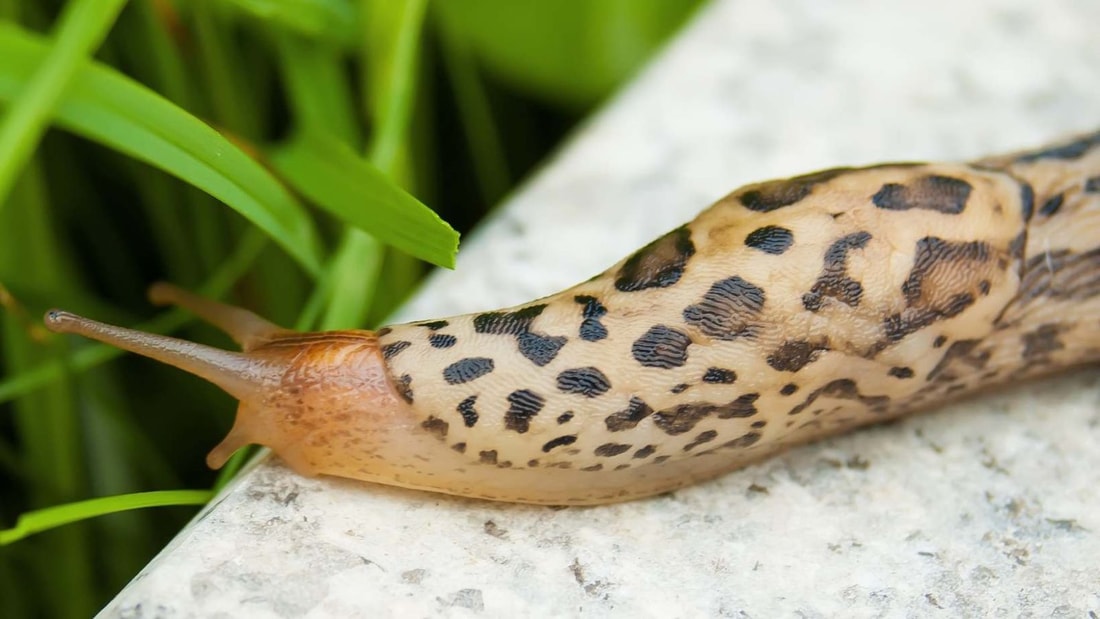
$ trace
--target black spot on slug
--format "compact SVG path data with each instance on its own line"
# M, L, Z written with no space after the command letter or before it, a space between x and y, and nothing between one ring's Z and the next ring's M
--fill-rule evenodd
M1018 157L1016 161L1022 163L1029 163L1045 159L1071 160L1080 158L1095 146L1100 145L1100 131L1064 144L1024 154Z
M449 322L446 320L436 320L417 324L421 326L433 331L436 331L445 327L449 325Z
M584 306L582 312L582 322L579 329L579 335L582 340L589 341L598 341L606 338L608 334L606 327L600 323L600 319L607 314L607 310L595 297L589 296L579 295L574 297L574 301Z
M817 359L820 352L830 350L825 342L812 342L804 340L794 340L785 342L767 357L767 363L774 369L778 371L797 372Z
M1023 357L1030 360L1036 357L1041 357L1065 348L1065 344L1058 337L1064 330L1057 324L1041 324L1037 329L1023 334L1021 339L1024 346Z
M646 367L669 369L683 366L687 360L687 349L692 343L690 337L683 332L664 325L657 325L652 327L632 344L632 354L636 361Z
M741 336L752 336L755 328L751 323L763 309L765 302L765 293L763 289L737 276L715 282L698 303L686 307L683 312L683 318L688 324L696 326L706 335L725 341L733 340Z
M1039 214L1048 217L1055 215L1061 208L1064 202L1064 194L1060 193L1052 197L1045 202L1039 210Z
M458 339L454 335L434 333L430 335L428 340L430 345L434 348L439 349L445 349L454 346Z
M803 306L810 311L817 311L823 306L823 297L831 297L851 307L857 307L862 297L863 289L862 284L849 276L847 271L849 251L863 249L872 238L871 234L865 231L860 231L845 236L832 243L825 253L822 272L808 293L804 294L802 300Z
M1021 211L1022 217L1025 222L1029 221L1033 214L1034 208L1034 189L1029 183L1021 182L1020 189Z
M772 255L781 255L791 247L794 241L793 233L789 229L778 226L768 225L757 229L747 235L744 241L745 245Z
M596 464L586 467L584 467L580 470L588 472L594 472L599 471L603 469L603 464Z
M513 392L506 397L510 406L505 415L505 428L523 434L529 430L530 420L541 411L545 403L544 397L526 389L522 389Z
M546 365L552 361L566 342L567 338L559 336L547 336L530 333L523 333L518 336L519 351L526 358L541 367Z
M630 256L619 270L615 283L615 288L626 293L653 288L662 288L671 286L678 282L688 261L695 254L695 248L691 238L691 233L687 226L681 226L650 243Z
M479 415L474 407L478 396L476 395L471 395L460 402L456 409L463 418L465 427L473 427L479 419Z
M906 185L891 183L884 185L872 198L872 202L879 208L896 211L901 210L919 209L930 210L952 215L962 213L973 187L962 179L938 175L929 175L917 179Z
M653 454L656 450L656 446L651 444L643 447L639 449L634 453L632 457L636 459L643 459L648 457Z
M746 448L758 442L762 436L759 432L749 432L739 437L723 444L722 447L727 448Z
M888 342L895 342L937 321L956 316L975 302L979 286L975 282L973 291L964 289L949 294L936 290L926 296L924 284L939 269L949 269L945 275L942 271L936 281L947 280L951 274L977 269L977 265L988 262L992 256L989 245L981 241L953 242L934 237L924 237L917 242L914 254L914 264L901 289L908 307L901 312L888 316L884 322L884 331Z
M1096 176L1088 179L1085 183L1084 188L1084 192L1089 193L1100 193L1100 176Z
M387 360L391 358L410 346L412 342L406 341L398 341L384 345L381 349L383 358Z
M475 316L473 323L476 333L502 335L511 335L516 336L528 332L534 319L540 315L546 307L545 303L526 307L512 312L488 312Z
M851 171L851 168L834 168L792 178L761 183L752 188L741 193L738 199L744 207L757 212L768 212L797 203L810 195L814 187L819 184L830 180L846 172Z
M451 385L469 382L490 373L494 370L494 364L493 359L480 357L462 359L444 368L443 372L443 376L446 382Z
M497 465L498 454L496 450L488 450L484 451L479 451L479 460L481 464Z
M939 335L934 339L933 344L933 348L940 348L947 342L947 337L943 335Z
M601 457L611 457L619 455L631 449L632 445L626 444L606 443L599 446L594 450L594 455Z
M914 377L914 371L908 367L895 366L890 369L888 373L890 376L901 379L908 379Z
M736 381L737 377L736 373L732 370L714 367L708 369L702 378L703 382L713 384L732 384Z
M425 421L421 423L421 427L438 438L443 439L447 436L449 428L449 424L444 420L437 418L433 416L429 416Z
M632 397L627 408L613 414L604 419L608 431L615 432L633 429L641 421L653 413L653 409L647 405L644 401L637 397Z
M953 343L948 348L941 359L926 377L926 381L930 382L939 379L947 381L954 380L954 376L948 374L948 371L955 361L966 359L974 350L980 342L980 340L972 339L960 340Z
M391 333L393 330L392 328L387 326L388 327L383 327L376 332L376 337L382 337Z
M683 451L687 452L702 444L713 441L718 436L718 432L715 430L709 430L702 432L693 439L692 442L683 447Z
M789 383L780 388L780 394L785 396L789 396L798 391L798 385L793 383Z
M400 396L409 404L413 403L414 399L413 391L411 387L412 377L408 374L403 374L396 382L395 386Z
M653 424L668 434L674 435L689 432L695 428L695 424L703 420L717 408L711 404L702 405L681 405L677 407L662 410L653 415Z
M880 414L885 412L890 400L889 396L865 396L860 393L855 381L848 379L836 379L810 393L803 402L795 406L787 414L791 416L798 415L822 397L851 400L858 401L867 407L871 412Z
M757 413L755 403L759 396L758 392L743 395L724 405L719 405L708 402L685 404L662 410L653 415L654 424L669 435L677 435L685 433L693 429L699 421L711 415L724 419L749 417Z
M1094 277L1100 270L1100 248L1081 252L1060 249L1040 253L1029 258L1025 265L1018 296L1025 303L1038 299L1078 300L1091 298L1100 294L1100 278Z
M574 415L573 411L566 411L557 417L556 421L560 425L564 424L568 422L573 419Z
M553 449L557 447L570 445L576 442L578 436L574 435L563 435L555 438L547 442L542 446L542 450L544 453L548 453Z
M673 386L670 390L671 393L676 394L682 393L688 389L690 385L686 383L680 383Z
M759 393L754 392L741 395L736 399L722 407L717 412L718 418L723 419L747 417L752 416L758 412L754 404L759 398Z
M515 336L517 340L519 351L524 357L541 367L546 365L552 361L567 341L565 337L543 335L531 332L531 324L546 308L545 303L526 307L512 312L490 312L477 315L473 320L476 333Z
M466 442L461 442L454 444L451 448L455 451L459 453L465 453L467 446Z
M606 376L598 369L594 367L565 369L557 377L557 388L562 392L582 395L589 398L597 397L607 392L611 386Z

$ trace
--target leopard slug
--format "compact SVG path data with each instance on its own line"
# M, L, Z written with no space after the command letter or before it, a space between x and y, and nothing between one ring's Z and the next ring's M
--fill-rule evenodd
M1040 149L963 164L905 163L836 169L743 187L604 272L563 292L512 308L362 331L299 333L283 329L245 310L211 302L162 283L151 288L152 301L185 307L230 334L243 347L240 353L98 323L63 311L48 311L45 322L53 331L78 333L182 368L215 383L240 400L235 425L207 459L216 468L242 444L267 444L295 470L492 500L565 505L608 503L661 493L719 475L787 447L929 407L983 389L1100 359L1100 132Z

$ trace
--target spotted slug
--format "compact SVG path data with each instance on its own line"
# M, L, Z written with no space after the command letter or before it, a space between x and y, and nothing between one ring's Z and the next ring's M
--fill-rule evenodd
M153 302L181 305L230 334L244 350L239 353L107 325L55 309L45 320L53 331L78 333L168 363L209 380L240 400L235 425L206 461L218 468L236 448L253 442L269 446L294 470L491 500L566 505L609 503L665 492L728 472L783 448L930 407L973 392L1100 359L1100 137L1100 132L1044 148L964 164L906 163L835 169L742 187L594 278L554 295L507 309L365 330L301 333L285 330L243 309L226 306L160 283L150 290Z

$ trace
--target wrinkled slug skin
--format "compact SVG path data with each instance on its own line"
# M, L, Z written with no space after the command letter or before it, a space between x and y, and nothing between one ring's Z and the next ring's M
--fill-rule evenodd
M243 348L240 353L96 322L58 309L46 313L46 325L56 332L81 334L176 366L218 384L241 402L233 428L206 460L217 468L239 447L253 442L269 446L295 470L492 500L563 505L599 504L652 495L708 479L793 445L940 404L967 394L1100 359L1100 132L1045 148L962 164L896 164L836 169L743 187L594 278L554 295L512 308L365 331L293 333L254 314L161 283L149 290L153 302L183 306L230 334Z
M509 309L383 328L378 339L392 380L416 416L416 431L435 444L423 463L397 471L397 484L463 495L533 503L578 504L618 501L670 490L737 468L782 448L935 405L974 391L1098 359L1100 346L1100 133L1044 149L966 164L896 164L833 170L743 187L593 279L549 297ZM331 471L356 478L357 461Z

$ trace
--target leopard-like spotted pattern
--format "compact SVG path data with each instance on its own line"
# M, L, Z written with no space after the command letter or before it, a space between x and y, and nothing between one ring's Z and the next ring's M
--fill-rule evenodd
M250 314L167 286L153 287L153 300L185 306L231 334L245 349L241 354L115 327L56 310L46 314L50 329L83 334L158 359L212 380L242 401L235 426L207 458L216 467L243 443L267 444L296 470L493 500L554 504L599 504L664 492L721 474L794 444L888 419L987 388L1100 359L1100 132L1047 148L964 164L898 164L836 169L741 188L603 273L563 292L515 308L363 331L297 334Z
M385 328L378 334L389 370L428 433L466 461L468 470L490 467L516 479L512 499L538 502L543 478L569 477L572 495L553 497L550 502L603 501L662 491L735 468L780 448L920 409L981 389L1097 359L1100 353L1100 139L1099 133L1050 148L966 164L897 164L837 169L743 187L595 278L550 297L510 309Z

